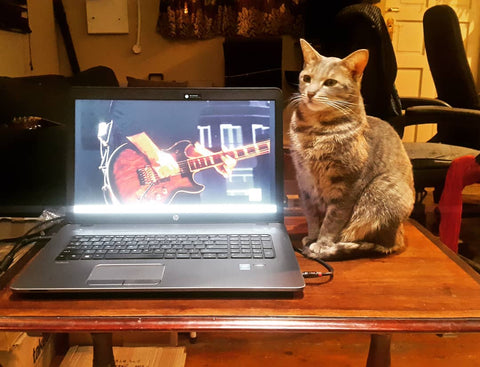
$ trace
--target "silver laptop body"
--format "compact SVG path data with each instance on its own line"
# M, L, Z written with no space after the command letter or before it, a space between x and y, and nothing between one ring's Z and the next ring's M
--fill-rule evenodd
M11 288L14 292L171 292L224 291L229 292L300 291L305 285L289 238L283 223L283 200L282 98L279 90L271 88L221 88L193 89L72 87L71 149L69 153L68 214L69 224L63 227L13 281Z

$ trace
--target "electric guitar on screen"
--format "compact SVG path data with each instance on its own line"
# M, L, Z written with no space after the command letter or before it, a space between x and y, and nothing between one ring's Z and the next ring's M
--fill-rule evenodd
M193 144L187 140L181 140L162 152L170 154L175 160L179 167L179 173L171 176L160 178L154 166L147 155L143 154L134 144L128 142L118 147L112 154L108 163L107 176L113 201L124 204L145 201L152 201L162 203L170 203L179 192L194 194L202 192L205 186L196 182L194 176L196 172L224 164L223 157L228 156L236 160L242 160L270 153L270 141L268 140L227 151L222 151L206 155L200 155L196 152Z

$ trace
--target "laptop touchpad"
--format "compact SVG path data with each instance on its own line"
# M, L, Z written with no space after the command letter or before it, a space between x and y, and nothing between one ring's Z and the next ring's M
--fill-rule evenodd
M155 285L161 282L165 268L165 264L155 263L150 264L101 264L94 267L87 280L87 284L92 285L113 285L136 286Z

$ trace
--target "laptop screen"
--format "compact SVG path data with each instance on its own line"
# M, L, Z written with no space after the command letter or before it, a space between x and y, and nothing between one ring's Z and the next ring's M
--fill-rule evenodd
M282 175L276 156L279 148L275 143L283 141L278 135L282 129L278 122L281 99L277 89L219 89L111 88L74 88L74 107L75 113L72 209L77 216L108 216L112 218L136 218L142 220L147 217L159 220L176 222L192 220L227 219L277 217L282 211L281 181Z

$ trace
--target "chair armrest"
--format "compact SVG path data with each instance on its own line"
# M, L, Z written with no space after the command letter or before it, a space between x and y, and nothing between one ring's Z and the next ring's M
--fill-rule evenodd
M433 98L419 97L400 97L402 108L404 110L411 107L416 106L440 106L449 107L451 106L447 103L441 100Z
M480 110L435 106L416 106L408 108L405 112L404 120L405 126L412 125L435 123L445 125L443 124L464 125L475 125L480 126Z

